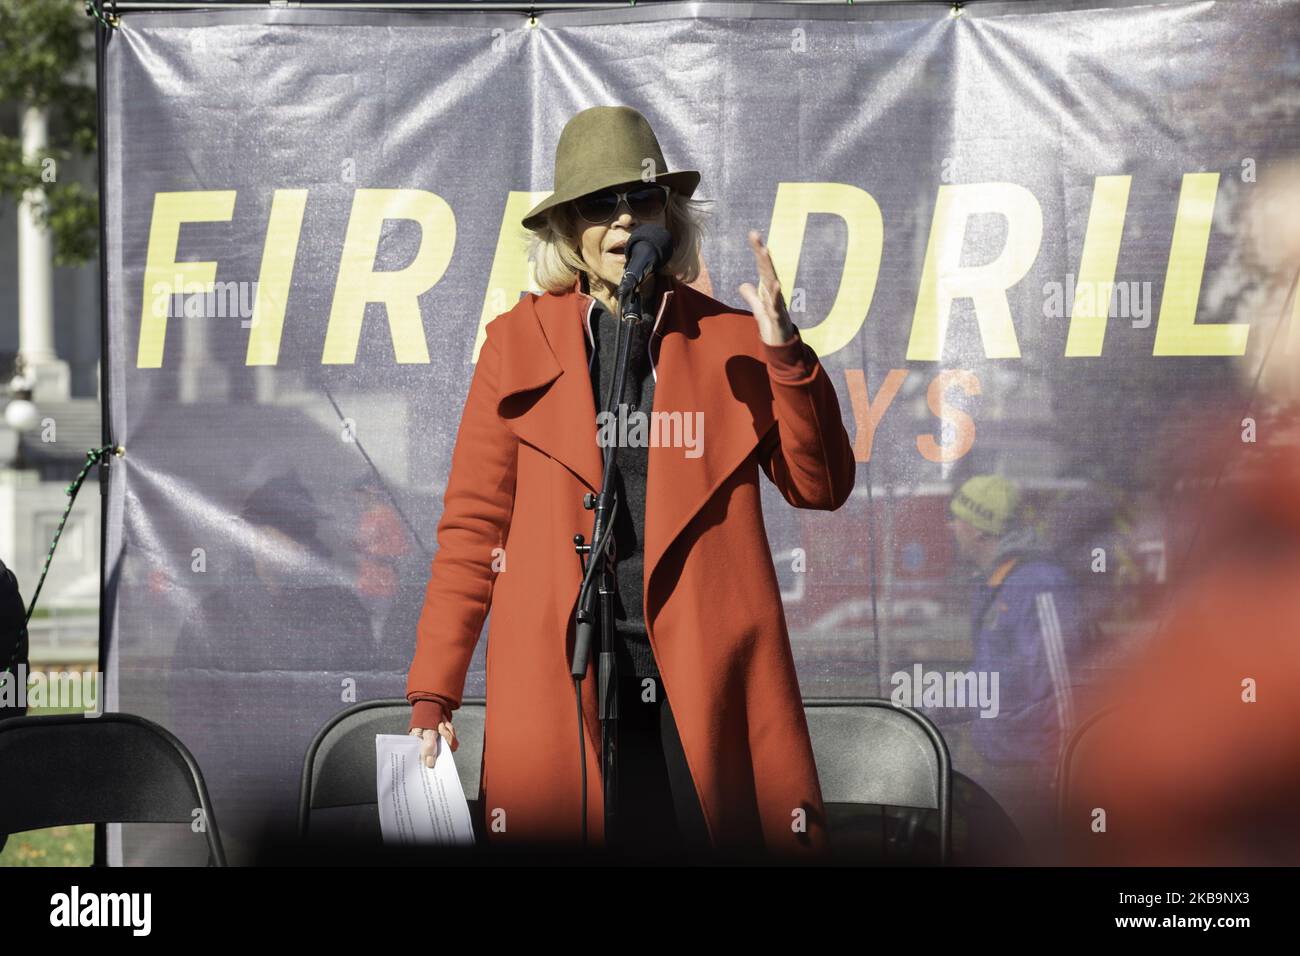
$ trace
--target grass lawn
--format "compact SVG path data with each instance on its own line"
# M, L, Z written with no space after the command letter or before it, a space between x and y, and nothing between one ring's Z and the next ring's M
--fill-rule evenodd
M63 867L89 867L93 859L94 824L85 824L37 830L11 835L0 854L0 867L46 866Z

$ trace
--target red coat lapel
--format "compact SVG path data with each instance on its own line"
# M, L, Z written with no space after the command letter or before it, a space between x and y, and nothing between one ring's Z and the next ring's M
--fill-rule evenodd
M774 422L770 386L753 317L731 311L721 303L681 283L676 282L672 322L665 331L658 352L654 412L692 416L699 424L692 428L701 453L682 447L652 446L649 451L645 540L645 594L666 551L696 516L705 509L717 488L742 464ZM718 522L725 519L725 509L716 515Z
M566 467L590 489L598 491L603 466L594 435L596 414L582 327L592 298L574 290L562 295L527 295L517 307L521 313L503 340L498 411L509 427L520 437ZM577 427L579 422L591 422L591 429Z

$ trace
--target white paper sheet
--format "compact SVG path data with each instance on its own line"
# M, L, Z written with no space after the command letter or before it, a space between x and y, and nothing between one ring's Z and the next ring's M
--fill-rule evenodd
M420 739L409 735L376 735L378 809L383 840L386 844L464 846L474 845L474 836L469 810L449 746L439 738L434 768L427 768L419 760Z

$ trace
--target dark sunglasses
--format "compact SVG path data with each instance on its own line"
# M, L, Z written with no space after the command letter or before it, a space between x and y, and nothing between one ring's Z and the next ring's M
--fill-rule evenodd
M668 202L669 192L667 187L655 183L626 190L605 190L580 197L573 201L574 207L580 217L590 224L602 224L614 219L621 200L625 200L634 217L644 219L654 218L664 211Z

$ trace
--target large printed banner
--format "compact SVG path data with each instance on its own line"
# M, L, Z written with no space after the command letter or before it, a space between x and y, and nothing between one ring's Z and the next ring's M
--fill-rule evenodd
M304 752L322 723L356 701L403 697L457 425L486 324L534 287L520 218L551 189L555 143L566 120L592 104L632 105L651 120L671 168L699 168L709 210L699 289L739 308L738 285L757 277L745 233L757 227L769 241L794 319L834 379L859 466L854 497L836 513L793 510L764 482L768 531L805 697L885 697L920 707L945 731L957 771L1015 813L1043 747L1082 718L1085 688L1148 629L1131 596L1176 575L1177 533L1160 508L1162 452L1178 425L1234 429L1264 336L1300 357L1285 281L1267 249L1243 243L1246 200L1299 143L1300 1L1250 3L1032 4L800 7L713 3L543 14L261 10L125 14L109 40L103 90L111 426L126 455L112 466L107 527L109 709L143 715L172 730L200 762L231 861L247 861L261 826L293 823ZM952 492L976 475L1008 480L1023 495L1023 531L1054 607L1004 627L981 601L991 571L962 549L948 522ZM111 863L201 863L206 850L196 825L111 827ZM973 513L997 512L1001 484L984 482ZM483 694L481 641L465 694Z

